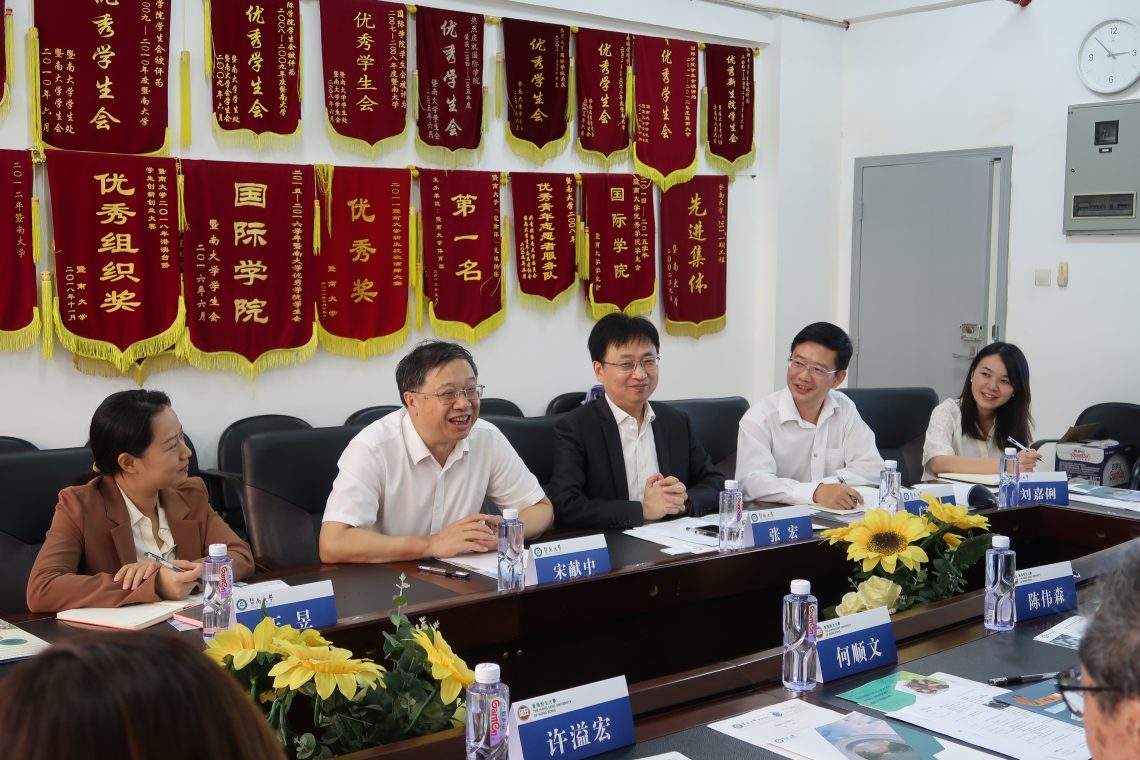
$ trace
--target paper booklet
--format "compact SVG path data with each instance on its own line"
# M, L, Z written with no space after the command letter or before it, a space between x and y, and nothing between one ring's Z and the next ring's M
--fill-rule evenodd
M14 625L0 619L0 662L10 662L31 657L50 646L47 642L22 630Z
M995 488L999 486L999 475L995 473L991 474L957 473L941 473L936 477L941 480L956 481L960 482L978 484Z
M164 601L131 605L114 608L75 608L57 613L57 619L67 623L105 628L128 630L140 630L164 621L170 618L176 613L202 603L202 594L197 594L178 601Z

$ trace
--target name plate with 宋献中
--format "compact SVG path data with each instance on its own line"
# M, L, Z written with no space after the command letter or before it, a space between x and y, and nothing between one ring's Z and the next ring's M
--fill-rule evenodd
M608 572L611 568L607 545L604 534L591 535L533 544L531 550L532 561L528 564L526 574L526 586L540 585L584 578Z

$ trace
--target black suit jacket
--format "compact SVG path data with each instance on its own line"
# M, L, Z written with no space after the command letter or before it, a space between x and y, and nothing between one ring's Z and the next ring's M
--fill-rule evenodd
M641 501L630 500L620 436L615 418L604 396L562 416L555 426L554 461L553 475L546 491L554 506L556 523L559 527L628 528L644 524ZM665 476L674 476L684 483L688 491L690 514L702 515L717 512L719 492L724 486L724 476L714 468L702 445L695 438L686 414L662 403L652 406L656 417L652 423L659 470Z

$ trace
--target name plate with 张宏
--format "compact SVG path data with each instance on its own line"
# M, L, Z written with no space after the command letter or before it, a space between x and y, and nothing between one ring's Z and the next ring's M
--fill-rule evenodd
M336 607L332 581L327 580L284 588L276 588L268 592L241 593L241 588L234 590L234 608L236 621L252 629L262 620L264 610L277 626L289 625L299 630L334 625L337 621Z
M820 622L816 626L817 636L818 676L820 682L826 682L897 662L896 645L891 620L886 607L878 607L862 612Z
M1064 472L1027 472L1020 475L1019 486L1020 495L1019 503L1024 504L1046 504L1066 506L1069 504L1068 487L1068 475Z
M532 561L528 564L526 572L526 582L527 586L559 582L583 578L608 572L612 568L604 533L535 544L531 546Z
M1077 605L1076 587L1071 562L1066 561L1048 565L1016 571L1015 600L1016 618L1019 622L1066 610L1076 609Z
M625 676L613 678L517 702L511 705L508 750L509 760L524 760L586 758L636 743L632 713Z
M750 510L743 513L743 521L751 527L744 532L744 546L762 546L789 543L812 537L811 508L796 506L761 510Z

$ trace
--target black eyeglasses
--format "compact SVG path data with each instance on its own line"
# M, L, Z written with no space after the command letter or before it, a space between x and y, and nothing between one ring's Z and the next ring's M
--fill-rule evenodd
M1072 715L1079 718L1083 717L1085 705L1084 693L1092 691L1113 692L1122 692L1121 688L1100 686L1082 686L1080 679L1080 666L1075 666L1059 673L1055 677L1055 683Z
M460 397L464 397L469 401L474 403L480 400L484 392L485 386L481 384L461 389L445 391L437 393L429 393L413 391L419 395L437 398L440 404L447 406L454 405Z

